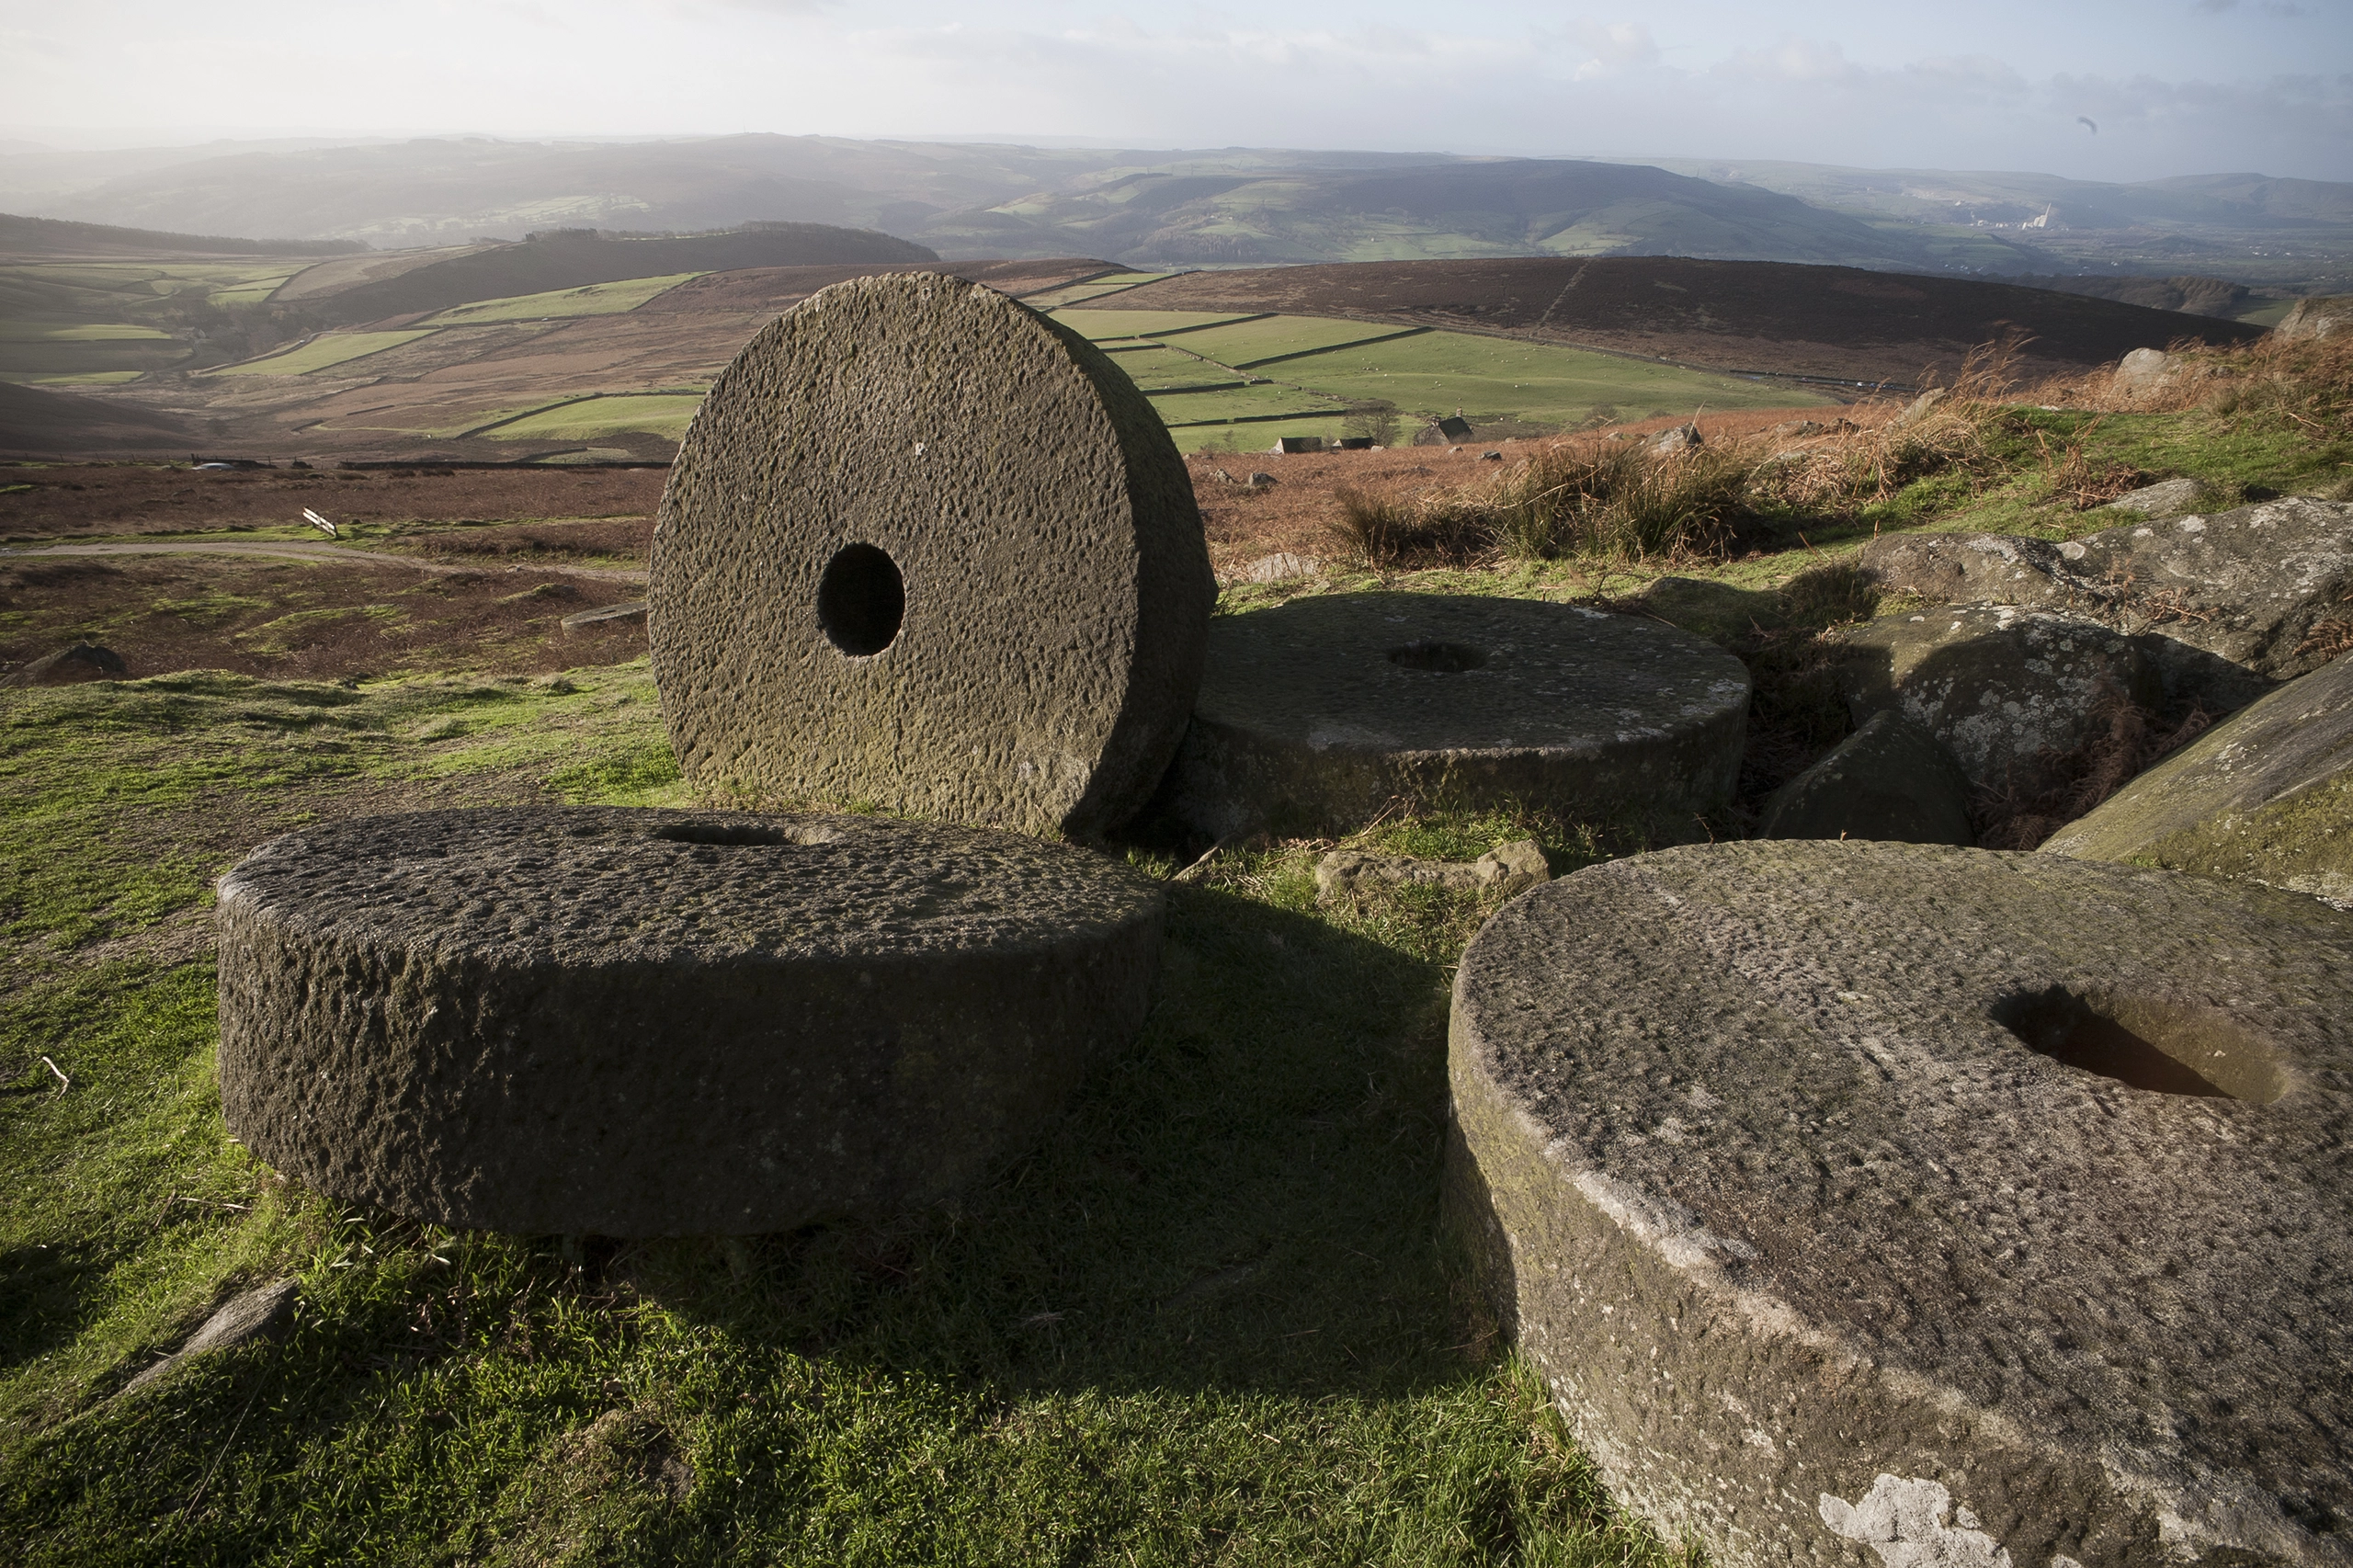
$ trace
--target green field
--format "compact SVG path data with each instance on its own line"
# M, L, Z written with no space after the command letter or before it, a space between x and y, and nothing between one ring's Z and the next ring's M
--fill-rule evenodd
M1192 331L1204 326L1255 319L1251 314L1239 312L1194 312L1140 311L1077 310L1054 312L1055 318L1096 343L1137 337L1149 338Z
M226 366L202 373L210 375L301 375L332 367L430 335L430 330L404 330L367 333L325 333L289 351L266 358Z
M681 437L702 400L701 392L608 395L557 405L490 428L476 427L480 434L501 439L586 439L633 433L649 434L674 440Z
M426 319L425 324L433 326L616 313L630 311L682 282L705 274L689 272L619 281L474 302L447 310Z
M1665 415L1689 415L1703 406L1716 411L1781 407L1804 399L1785 384L1747 380L1574 349L1450 333L1431 334L1359 348L1345 348L1281 366L1281 378L1348 401L1387 401L1408 414L1444 415L1460 408L1475 422L1515 418L1528 423L1573 426L1595 417L1632 420Z
M1222 383L1241 384L1243 379L1232 371L1176 348L1152 347L1123 351L1111 355L1112 361L1141 387L1149 392L1169 387Z
M1409 329L1336 319L1282 315L1186 332L1181 339L1185 348L1239 369L1399 335Z
M171 335L155 327L125 324L88 323L63 325L19 322L0 322L0 343L47 343L170 340Z

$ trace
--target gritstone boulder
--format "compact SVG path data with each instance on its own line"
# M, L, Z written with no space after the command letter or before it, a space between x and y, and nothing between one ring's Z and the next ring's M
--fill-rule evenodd
M220 883L220 1081L230 1131L277 1168L343 1201L379 1205L433 1222L511 1232L617 1235L757 1233L929 1201L1039 1131L1094 1057L1140 1023L1158 950L1162 901L1153 886L1088 852L1002 833L853 817L786 817L605 808L523 808L360 818L271 840Z
M651 558L649 638L665 720L687 778L779 801L868 801L911 814L1036 831L1089 834L1118 824L1148 797L1172 755L1194 699L1214 584L1183 461L1146 399L1101 353L1065 328L986 288L933 273L853 279L821 291L761 331L721 375L685 437L662 499Z
M1500 1312L1619 1498L1669 1533L1692 1532L1720 1562L2112 1568L2353 1563L2353 918L2296 894L2156 870L1938 846L1763 841L1663 851L1592 868L1528 892L1487 923L1461 966L1451 1017L1449 1204L1477 1247Z

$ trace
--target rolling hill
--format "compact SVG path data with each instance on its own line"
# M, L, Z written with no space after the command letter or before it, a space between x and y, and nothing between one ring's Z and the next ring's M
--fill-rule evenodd
M183 233L48 219L0 212L0 255L17 259L46 256L87 258L156 256L338 256L368 248L359 242L341 240L255 240L207 234Z

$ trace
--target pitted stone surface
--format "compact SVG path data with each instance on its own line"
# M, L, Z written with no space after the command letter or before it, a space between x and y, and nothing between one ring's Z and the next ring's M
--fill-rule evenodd
M1500 1307L1618 1495L1670 1532L1691 1529L1722 1564L1985 1562L2019 1568L2353 1563L2353 918L2293 894L2153 870L1945 846L1761 841L1665 851L1602 865L1533 890L1490 919L1463 959L1452 1006L1450 1206L1479 1244ZM2166 1048L2239 1098L2143 1090L2030 1049L2000 1017L2062 1053L2101 1044L2097 1027L2060 1040L2070 993Z
M1896 711L1922 726L1947 748L1972 786L1991 790L2034 786L2047 766L2045 753L2066 753L2103 734L2112 722L2108 708L2120 699L2153 710L2165 699L2161 676L2138 640L2077 617L1996 606L1949 606L1877 619L1841 634L1841 690L1859 726L1879 712Z
M720 376L684 439L662 500L649 570L650 643L666 724L687 777L780 801L864 801L918 815L1017 828L1092 834L1131 815L1159 781L1191 710L1214 587L1188 474L1158 416L1124 374L1075 334L990 290L935 273L857 278L821 291L761 331Z
M1887 709L1870 718L1829 754L1779 788L1768 802L1758 837L1770 838L1851 839L1962 845L1974 842L1969 810L1970 782L1949 753L1929 730L1901 711Z
M1004 833L855 817L774 817L649 810L534 808L360 818L271 840L220 883L220 1076L229 1129L264 1159L324 1193L442 1223L502 1231L621 1235L756 1233L929 1200L1037 1131L1097 1053L1134 1029L1158 957L1158 892L1100 857Z
M1428 805L1475 806L1516 799L1597 818L1631 810L1685 813L1722 804L1735 782L1751 687L1740 661L1696 636L1645 619L1536 601L1396 593L1318 596L1212 621L1200 699L1167 788L1176 812L1216 838L1266 825L1340 832L1360 827L1397 797Z
M2317 623L2344 617L2353 595L2353 503L2292 497L2212 513L2134 523L2062 543L1998 535L1905 534L1877 539L1864 548L1858 564L1883 587L1950 603L2006 604L2092 618L2126 635L2143 636L2172 695L2205 699L2209 708L2242 706L2276 681L2311 673L2333 656L2311 637Z
M2151 864L2210 875L2240 877L2322 897L2343 907L2353 906L2353 654L2345 654L2322 670L2281 687L2140 776L2095 811L2061 830L2043 849L2081 858Z

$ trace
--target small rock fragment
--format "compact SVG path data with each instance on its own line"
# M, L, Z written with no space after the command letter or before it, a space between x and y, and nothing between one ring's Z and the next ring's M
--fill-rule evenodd
M1429 884L1455 891L1499 890L1510 896L1552 878L1540 844L1532 838L1515 841L1497 847L1473 862L1449 862L1405 857L1382 858L1348 850L1334 850L1321 858L1315 871L1319 901L1352 894L1367 882Z
M127 677L127 666L122 659L109 649L78 641L71 646L30 663L6 678L4 684L16 687L43 687Z
M209 1352L233 1348L256 1339L281 1337L291 1319L291 1311L300 1290L296 1280L288 1278L247 1290L219 1308L180 1348L138 1373L121 1391L127 1393L142 1389L163 1378L171 1369Z

